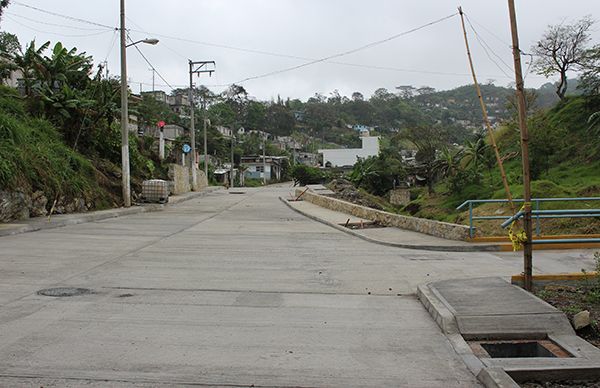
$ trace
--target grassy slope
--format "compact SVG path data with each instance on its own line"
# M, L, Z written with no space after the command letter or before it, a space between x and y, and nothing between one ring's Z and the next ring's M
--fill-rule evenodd
M80 154L64 143L59 130L45 120L33 117L26 112L23 102L13 89L2 87L0 91L0 190L20 190L29 193L43 191L50 205L57 198L65 203L77 198L82 198L95 209L100 209L118 206L121 202L120 168L111 161L94 156ZM141 180L153 175L165 173L142 153L147 151L143 141L133 138L131 142L132 184L137 190L141 184Z
M580 197L600 196L600 139L593 138L588 130L587 119L592 112L600 109L600 102L596 100L587 100L583 98L570 98L546 113L537 115L530 120L532 146L542 150L537 153L538 158L532 158L532 169L547 164L548 168L537 168L541 171L532 183L533 197ZM498 171L494 171L490 174L486 171L480 184L465 186L461 193L450 193L444 183L438 185L434 195L423 194L415 201L422 207L416 216L468 224L468 212L456 212L455 207L467 199L506 198ZM542 221L542 231L547 234L566 233L600 233L600 219L562 219ZM505 164L513 197L522 198L523 188L520 183L521 171L520 159L518 156ZM498 132L498 142L502 154L520 150L518 132L509 126ZM482 234L503 235L507 232L498 227L498 221L478 221L476 225ZM510 212L509 208L487 203L475 209L475 214L488 215L498 214L505 215ZM543 205L543 209L575 207L600 208L600 201L575 203L555 203Z

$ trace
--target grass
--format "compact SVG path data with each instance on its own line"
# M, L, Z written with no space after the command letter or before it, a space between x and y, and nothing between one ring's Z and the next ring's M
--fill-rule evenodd
M566 99L548 112L535 114L528 122L532 130L531 143L532 157L531 166L536 175L531 184L533 198L581 197L600 197L600 138L593 137L587 130L587 118L591 113L600 109L600 97L585 98L579 97ZM438 220L468 224L468 211L456 212L455 207L469 199L503 199L507 197L497 168L490 171L484 170L480 183L465 185L460 192L451 192L443 181L436 186L436 193L432 195L423 192L412 204L418 206L419 210L414 215ZM497 131L497 140L502 153L517 155L507 160L504 164L513 198L523 198L522 171L520 156L519 135L513 123L509 124ZM581 233L583 234L600 233L600 218L568 219L547 219L542 221L542 233L549 234ZM600 201L563 202L545 202L540 209L600 208ZM495 204L483 204L474 209L474 215L507 215L511 212L507 205ZM498 220L476 222L479 233L483 235L506 235L506 231L500 228Z

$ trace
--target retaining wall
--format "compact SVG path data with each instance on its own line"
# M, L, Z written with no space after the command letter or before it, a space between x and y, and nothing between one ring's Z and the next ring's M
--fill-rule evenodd
M193 191L198 191L204 188L208 187L208 181L203 171L196 169L197 179L197 187L192 187L192 179L190 167L186 167L172 163L169 167L169 178L172 182L172 195L178 195Z
M322 207L332 210L350 214L354 216L375 221L382 225L396 227L447 239L464 241L469 239L469 227L467 226L414 217L400 215L374 209L337 199L316 194L309 190L302 195L301 199ZM296 189L296 196L300 195L305 189Z

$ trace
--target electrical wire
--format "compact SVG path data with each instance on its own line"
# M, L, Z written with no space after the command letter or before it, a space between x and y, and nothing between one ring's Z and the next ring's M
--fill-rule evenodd
M337 58L358 52L390 41L444 21L456 16L459 13L455 13L411 29L394 35L387 38L366 44L356 48L311 61L298 65L274 71L259 75L248 77L228 85L239 84L248 81L267 77L295 70L318 63L325 62L331 59Z
M494 63L494 65L508 77L510 78L510 75L494 60L490 54L490 51L509 71L513 71L513 68L504 61L503 58L494 51L477 31L469 19L468 15L465 14L467 21L477 40L490 60Z
M87 28L61 24L46 22L31 18L21 15L10 12L5 12L3 14L8 15L22 19L32 22L45 25L64 28L68 28L77 30L90 31L103 31L107 28L99 29L101 28ZM112 27L111 30L115 30Z
M140 49L136 44L132 45L138 52L154 72L158 75L161 80L167 84L169 88L174 89L171 85L154 66L143 53ZM127 37L130 42L134 43L134 42L128 35Z
M55 35L63 37L89 37L104 34L112 30L105 30L98 32L86 34L66 34L54 32L47 31L38 29L25 24L15 19L10 16L6 15L6 18L17 24L21 26L29 29L33 31L42 33L47 34Z
M18 1L12 0L11 4L17 5L37 11L70 20L91 25L93 25L110 29L118 29L118 28L95 22L83 19L70 16L57 13L32 6Z
M138 29L129 29L130 32L137 32L156 37L218 48L255 54L284 58L306 61L316 61L325 62L338 65L369 69L424 74L467 77L471 75L465 73L420 70L409 69L394 67L352 63L337 61L321 61L314 58L299 56L246 48L197 40L173 36L160 33L150 32L143 29L139 24L127 17L132 24L136 25ZM60 14L24 4L14 0L15 4L30 8L40 12L88 24L97 25L117 30L119 29L91 21ZM162 46L183 59L188 59L186 56L163 43ZM448 16L450 18L456 14ZM489 75L495 77L499 75Z

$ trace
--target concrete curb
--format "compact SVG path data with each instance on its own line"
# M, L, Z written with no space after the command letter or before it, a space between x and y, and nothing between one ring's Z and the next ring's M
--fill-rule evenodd
M429 286L429 284L422 284L417 287L417 297L428 311L438 325L444 334L455 334L459 333L454 314L450 311L439 297L434 292Z
M495 309L458 314L443 292L436 286L436 282L418 285L418 298L444 333L456 353L460 356L467 367L485 387L496 388L502 387L511 388L519 387L518 381L538 380L543 381L574 380L578 379L587 380L597 379L600 374L600 353L597 348L576 335L569 324L569 330L562 332L560 326L540 330L540 326L528 321L527 325L531 325L531 330L512 331L512 326L500 321L501 316L511 315L528 317L535 313L519 310L498 312ZM479 358L473 351L465 339L473 335L472 325L467 324L465 333L465 319L478 316L494 320L494 326L487 326L489 330L475 336L492 340L513 339L534 339L547 338L569 353L572 357L561 359L539 357L525 358ZM487 297L493 301L499 298L497 292ZM539 317L549 314L538 309L537 313ZM512 287L530 296L524 289ZM469 279L456 279L457 282L470 281ZM480 319L479 324L487 325ZM464 305L463 299L459 304Z
M55 219L50 222L45 222L41 221L36 223L26 224L19 227L0 229L0 237L15 235L25 233L51 229L72 225L98 221L125 216L164 210L167 207L175 205L193 199L198 198L211 193L223 189L220 187L209 187L204 190L192 193L183 197L176 197L170 198L170 202L166 204L151 204L135 206L128 208L120 208L83 213L77 213L67 214L64 219Z
M424 245L404 244L375 239L361 234L337 224L325 220L303 211L294 207L283 197L279 197L280 201L296 212L316 221L324 224L343 232L370 242L386 246L408 249L449 252L494 252L501 251L501 246L492 244L487 245L469 246L441 245Z

